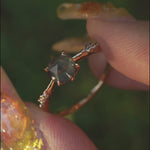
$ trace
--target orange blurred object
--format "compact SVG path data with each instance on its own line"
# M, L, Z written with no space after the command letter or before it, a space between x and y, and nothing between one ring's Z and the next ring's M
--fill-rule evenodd
M101 18L101 20L115 20L117 18L124 20L131 20L131 21L135 20L133 16L124 8L117 8L111 3L110 2L102 4L92 1L94 2L73 3L64 3L59 6L57 10L57 14L60 19L80 19L97 18Z
M47 142L38 127L38 126L35 121L31 118L26 106L25 105L18 95L9 79L3 69L1 67L1 150L45 150L47 147Z
M1 95L1 132L2 146L2 150L5 150L6 148L14 150L45 150L45 148L47 144L43 137L41 132L38 129L34 121L34 120L31 119L27 111L27 109L23 102L14 100L9 97L5 96L6 95Z
M24 106L23 110L20 105L11 99L5 96L2 96L1 99L1 114L2 114L1 118L2 120L1 125L2 131L1 129L2 140L5 144L9 145L13 145L13 143L22 138L24 134L25 130L27 126L27 122L26 109Z

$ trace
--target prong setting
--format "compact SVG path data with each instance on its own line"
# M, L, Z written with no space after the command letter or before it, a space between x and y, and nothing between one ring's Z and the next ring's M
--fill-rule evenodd
M60 81L61 80L57 80L57 85L60 86L62 85Z
M47 105L49 101L50 96L55 83L59 86L63 85L64 84L69 81L74 81L76 75L80 69L80 67L78 63L77 62L82 59L91 54L98 52L100 49L99 45L97 43L91 44L91 43L87 45L86 44L85 49L82 50L74 56L72 57L68 56L64 51L62 51L60 56L56 59L52 59L52 60L44 70L48 73L51 79L51 81L48 86L44 91L42 95L40 96L38 100L40 103L39 107L40 107L43 109L48 110L48 106ZM73 110L77 110L80 106L80 104L79 104L72 108L74 109ZM96 93L95 90L94 93ZM71 111L68 112L72 112L72 110ZM88 99L90 99L89 97ZM75 107L77 106L77 108Z
M48 67L44 68L44 71L47 72L48 72Z
M76 69L76 71L77 73L80 69L80 65L76 63L75 65Z
M62 56L66 56L66 54L63 50L61 53Z

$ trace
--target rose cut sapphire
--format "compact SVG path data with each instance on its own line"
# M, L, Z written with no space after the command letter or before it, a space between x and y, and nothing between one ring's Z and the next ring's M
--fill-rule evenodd
M66 83L66 82L71 80L75 75L76 71L75 63L73 59L71 59L73 58L67 55L62 55L58 57L48 64L48 70L50 77L54 77L57 83L59 80L60 84L62 84Z

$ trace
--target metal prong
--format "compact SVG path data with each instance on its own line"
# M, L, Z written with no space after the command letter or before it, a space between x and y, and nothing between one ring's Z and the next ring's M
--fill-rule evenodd
M65 74L66 74L69 79L72 79L72 76L66 72Z
M61 86L61 84L60 80L57 80L57 85L60 86Z
M75 79L75 77L72 77L71 79L72 83Z
M44 68L44 71L47 72L48 72L48 67Z
M63 50L61 53L62 56L65 56L66 54Z
M72 81L74 81L75 77L71 76L70 74L66 73L67 77Z

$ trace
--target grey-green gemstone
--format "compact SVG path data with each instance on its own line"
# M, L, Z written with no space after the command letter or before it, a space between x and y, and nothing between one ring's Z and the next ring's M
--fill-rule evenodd
M51 77L55 77L58 82L59 80L61 84L63 84L71 79L67 76L69 75L70 77L74 77L76 71L75 64L75 63L71 57L66 55L61 55L61 56L54 60L48 64L48 69L50 76Z

